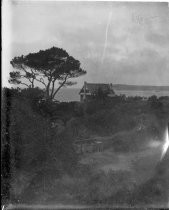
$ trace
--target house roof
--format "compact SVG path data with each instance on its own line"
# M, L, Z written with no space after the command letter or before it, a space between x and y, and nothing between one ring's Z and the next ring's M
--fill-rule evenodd
M112 89L111 84L97 83L86 83L86 91L87 93L91 93L91 94L95 93L100 89L103 91L108 92L110 94L114 94L114 90ZM84 92L84 86L83 86L79 94Z

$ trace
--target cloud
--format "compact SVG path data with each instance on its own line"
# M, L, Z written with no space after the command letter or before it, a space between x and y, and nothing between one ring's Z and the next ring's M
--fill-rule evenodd
M146 37L147 41L151 42L153 44L163 47L167 45L169 48L169 33L164 35L156 33L150 33L152 34L148 34Z
M169 38L169 29L167 19L169 16L168 7L166 3L112 2L38 2L25 1L23 2L15 0L11 5L12 25L12 34L11 39L6 43L9 43L12 57L49 48L53 46L60 47L64 49L71 55L80 60L83 68L87 71L87 75L77 80L80 87L84 80L95 82L109 82L135 84L148 84L165 85L169 83ZM107 18L110 11L112 15L107 36L107 45L104 58L104 63L101 65L101 59L104 47ZM11 57L5 58L10 61Z
M156 51L148 49L144 49L141 51L137 50L132 53L128 54L128 57L124 59L119 60L111 58L111 62L107 57L107 59L104 63L104 65L97 65L97 63L93 61L88 60L88 69L90 69L90 71L88 77L89 80L100 82L104 80L108 82L117 83L131 84L150 85L150 84L155 85L168 85L169 79L169 73L168 69L169 67L167 58L165 57L160 56L160 54Z

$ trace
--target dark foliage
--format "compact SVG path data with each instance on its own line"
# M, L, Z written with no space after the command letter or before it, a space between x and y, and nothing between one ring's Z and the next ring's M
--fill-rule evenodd
M148 101L149 103L151 108L154 109L156 109L161 110L163 107L163 105L161 101L159 100L161 99L156 98L158 97L154 95L150 97L149 96Z
M28 87L34 88L36 82L41 83L45 88L45 96L47 100L53 100L58 91L64 86L71 86L77 83L69 80L69 79L76 78L87 73L81 67L80 62L73 57L69 55L66 51L60 48L53 47L46 50L41 50L36 53L31 53L25 56L15 57L10 62L12 66L19 71L10 72L10 77L9 82L13 84L20 84L25 85ZM56 90L55 88L56 81L59 81L59 85Z
M64 103L44 100L44 92L38 88L16 89L12 89L4 88L3 93L2 116L2 189L3 204L8 200L11 202L25 202L28 200L32 202L36 199L44 196L44 202L60 198L63 202L68 195L68 201L74 200L86 203L96 204L100 203L105 204L124 204L133 205L140 202L151 202L145 197L160 198L165 184L161 182L163 178L159 178L163 173L166 167L158 169L158 175L140 188L136 186L132 179L132 174L125 172L121 172L105 174L104 173L96 174L89 165L85 167L80 163L74 147L74 140L81 138L87 138L93 135L102 136L112 136L112 143L107 145L112 148L117 152L126 152L134 151L139 148L143 140L150 137L158 137L162 136L163 128L169 120L169 101L167 97L152 97L147 100L139 97L134 97L116 96L112 98L105 97L103 101L96 97L92 101L85 103L72 102ZM159 107L159 102L163 105ZM138 199L140 195L142 200Z
M65 173L72 173L72 171L76 165L77 159L76 153L74 150L73 143L70 135L66 131L59 133L51 127L51 119L48 117L44 117L37 112L40 100L43 92L38 89L13 90L8 89L4 89L3 94L3 101L4 101L2 109L3 116L2 127L2 175L3 181L2 192L4 200L9 199L15 201L20 195L20 190L24 189L33 177L46 170L51 171L51 173L56 173L56 176ZM22 174L27 174L24 178L29 180L21 181Z

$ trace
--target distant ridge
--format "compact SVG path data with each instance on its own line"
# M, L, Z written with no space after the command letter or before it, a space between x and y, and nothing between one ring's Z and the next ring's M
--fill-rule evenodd
M165 96L169 96L169 86L150 86L132 85L118 84L114 84L113 87L115 94L119 95L123 94L127 96L133 96L149 97L153 95L155 95L158 97ZM56 95L55 99L61 101L80 101L80 95L79 97L80 88L62 88Z
M145 90L150 91L169 91L169 86L152 86L144 85L146 86L140 85L134 85L118 84L113 84L113 88L116 90L132 90L130 91L134 90L137 91L135 90L143 91L147 91Z
M169 91L169 86L157 86L153 85L155 86L147 85L136 85L120 84L112 84L113 88L116 90L121 90L138 91L136 90L141 91ZM79 92L81 88L77 87L73 87L69 88L70 87L66 88L68 87L64 88L62 88L62 90L65 89L79 90ZM95 84L95 83L93 83L91 84ZM103 83L101 83L101 84L105 84ZM97 84L100 84L98 83L96 83Z

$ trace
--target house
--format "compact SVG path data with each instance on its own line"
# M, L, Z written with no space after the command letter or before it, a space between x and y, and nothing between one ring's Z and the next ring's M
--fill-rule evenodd
M115 96L115 92L114 92L112 84L108 84L96 83L90 83L84 82L84 84L82 88L79 93L80 97L80 101L83 102L87 100L90 100L93 96L97 94L100 89L103 93L105 93L110 97Z

